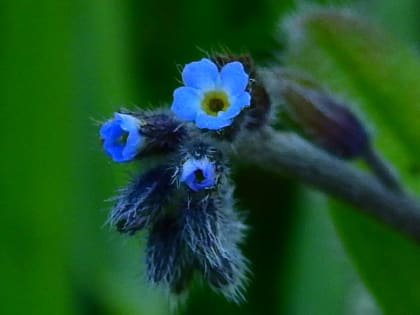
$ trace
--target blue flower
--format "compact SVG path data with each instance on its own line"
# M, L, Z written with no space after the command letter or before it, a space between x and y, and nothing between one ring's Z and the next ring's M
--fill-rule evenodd
M211 187L215 185L215 171L214 164L206 158L197 160L195 159L189 159L184 163L182 167L182 171L180 181L185 182L188 186L190 188L195 191Z
M143 142L143 138L140 133L139 122L136 118L128 114L114 113L115 118L104 123L100 129L100 135L103 142L103 146L107 154L111 156L114 161L119 162L123 162L131 160L136 156Z
M240 113L243 108L249 106L251 101L251 96L246 90L249 79L249 75L244 70L242 63L237 61L231 62L224 65L219 72L217 65L208 59L204 58L199 61L193 62L186 65L183 70L182 75L183 82L185 86L177 88L174 92L174 98L171 109L177 116L180 119L188 121L194 121L197 127L215 130L223 128L230 125L235 117Z

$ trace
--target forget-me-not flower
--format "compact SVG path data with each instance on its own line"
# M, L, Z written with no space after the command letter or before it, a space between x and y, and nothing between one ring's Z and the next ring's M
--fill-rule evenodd
M249 75L245 71L241 62L237 61L230 62L226 64L219 70L216 64L207 58L204 58L199 61L189 63L184 68L182 72L182 78L185 86L177 88L174 92L174 98L171 109L176 115L180 119L188 121L194 121L197 127L216 130L229 126L242 109L250 105L251 99L250 93L246 91L249 79Z
M188 187L195 191L197 191L214 186L216 181L215 170L214 164L206 158L198 159L194 159L190 158L183 164L182 169L180 180L181 181L186 183Z
M137 154L144 140L140 132L140 124L137 118L127 114L114 113L115 118L104 123L100 129L100 135L103 142L103 146L107 154L111 156L114 161L119 162L125 162L133 159Z

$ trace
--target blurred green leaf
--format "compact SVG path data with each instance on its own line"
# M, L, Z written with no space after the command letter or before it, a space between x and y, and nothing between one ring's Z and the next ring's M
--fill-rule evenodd
M289 18L285 23L289 44L285 59L286 65L302 69L343 97L367 121L367 126L373 130L375 144L379 147L413 186L420 189L419 157L420 153L420 146L418 146L420 107L420 58L415 52L398 41L349 11L328 9L309 9Z
M372 17L378 20L385 29L403 40L417 44L419 44L420 36L420 2L416 0L401 0L397 1L391 0L374 0L370 1L360 1L356 3L358 12L369 12L369 17Z
M367 293L365 288L360 284L360 280L349 260L338 237L329 213L327 199L320 193L301 187L298 191L299 199L293 212L294 218L294 224L290 232L290 240L286 252L284 266L285 272L283 282L284 288L280 296L281 314L297 315L352 314L371 314L370 310L375 309L375 304ZM361 301L368 301L367 305Z
M73 209L71 231L75 232L72 238L72 247L71 278L77 307L77 314L138 314L159 315L168 313L168 306L160 302L162 298L158 291L148 288L143 278L142 250L137 238L124 238L104 224L112 203L104 201L113 196L118 188L128 180L127 165L111 163L109 157L103 153L98 136L98 121L112 117L112 113L125 106L130 107L133 103L138 101L143 93L142 85L133 80L135 74L133 69L135 62L131 48L131 36L133 31L129 22L130 8L123 2L112 0L97 0L89 1L77 0L72 2L76 9L70 26L73 31L72 48L74 84L73 115L77 118L73 123L72 171L76 184L73 190L77 198L72 199Z
M372 218L366 216L355 209L341 202L331 200L331 214L337 228L338 233L355 265L366 285L377 299L385 314L396 315L416 314L420 309L420 284L418 280L420 276L420 250L417 244L407 239L396 231Z
M389 36L349 11L330 9L310 9L290 17L286 24L289 46L285 59L287 64L310 73L313 77L348 99L355 101L360 105L361 114L368 123L372 122L375 129L375 142L380 149L398 168L406 182L412 184L411 188L419 188L418 159L420 152L419 140L420 128L419 120L420 114L420 60L417 54L396 39ZM331 213L343 242L364 280L379 302L386 314L409 314L418 312L420 308L420 268L420 248L394 231L353 210L349 210L343 204L333 203L331 207Z
M70 181L71 171L67 166L71 159L71 151L68 145L73 133L64 127L71 116L71 109L69 98L70 49L69 44L71 35L68 29L62 27L69 22L69 4L53 1L34 2L30 1L19 1L1 5L0 14L0 29L3 33L0 52L0 67L2 74L0 89L2 100L0 111L2 119L0 130L2 137L2 152L0 159L2 227L0 239L2 249L0 256L1 265L0 276L2 282L0 314L70 314L72 310L71 292L67 282L68 232L66 215L71 209L71 186ZM62 29L60 33L55 30Z
M101 228L108 213L100 210L110 206L103 201L112 195L117 187L107 158L102 152L98 138L98 127L94 121L107 117L123 103L130 104L134 98L128 92L131 86L127 48L126 14L120 2L113 0L59 2L47 0L39 2L27 1L7 1L1 3L0 20L2 39L0 66L2 73L0 89L3 100L0 109L2 120L0 127L4 148L0 157L2 223L0 238L2 251L0 255L2 284L0 314L79 314L100 315L117 314L165 314L168 307L156 302L160 296L145 289L140 273L139 260L141 254L137 240L133 239L128 247L126 241L113 237L107 228Z

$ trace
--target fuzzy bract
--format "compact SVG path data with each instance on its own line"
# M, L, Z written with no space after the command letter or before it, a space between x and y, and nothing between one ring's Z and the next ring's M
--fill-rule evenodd
M249 75L245 71L241 62L237 61L230 62L226 64L219 70L216 64L206 58L204 58L199 61L189 63L183 68L182 77L185 86L177 88L173 93L174 98L171 109L179 119L187 121L194 121L197 127L206 129L217 130L223 128L232 124L234 118L239 115L242 109L250 105L251 101L250 93L246 91L249 79Z
M171 183L173 174L167 165L160 165L149 170L139 175L133 177L132 181L125 187L120 189L119 193L115 198L115 203L111 211L109 218L109 223L117 228L120 233L126 233L131 235L142 229L150 227L161 215L162 210L172 196L174 186Z
M128 114L114 113L114 118L105 122L100 129L100 135L103 142L103 146L106 153L111 156L114 161L119 162L124 162L132 160L137 154L144 140L140 132L139 121L134 117Z

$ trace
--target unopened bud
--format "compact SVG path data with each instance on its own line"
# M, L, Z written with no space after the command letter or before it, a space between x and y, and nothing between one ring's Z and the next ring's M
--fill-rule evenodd
M312 86L286 82L282 88L282 95L287 104L287 112L292 120L304 133L309 138L317 144L331 153L342 158L352 158L360 156L364 153L369 146L369 137L363 125L351 110L340 102L330 94L314 85Z

